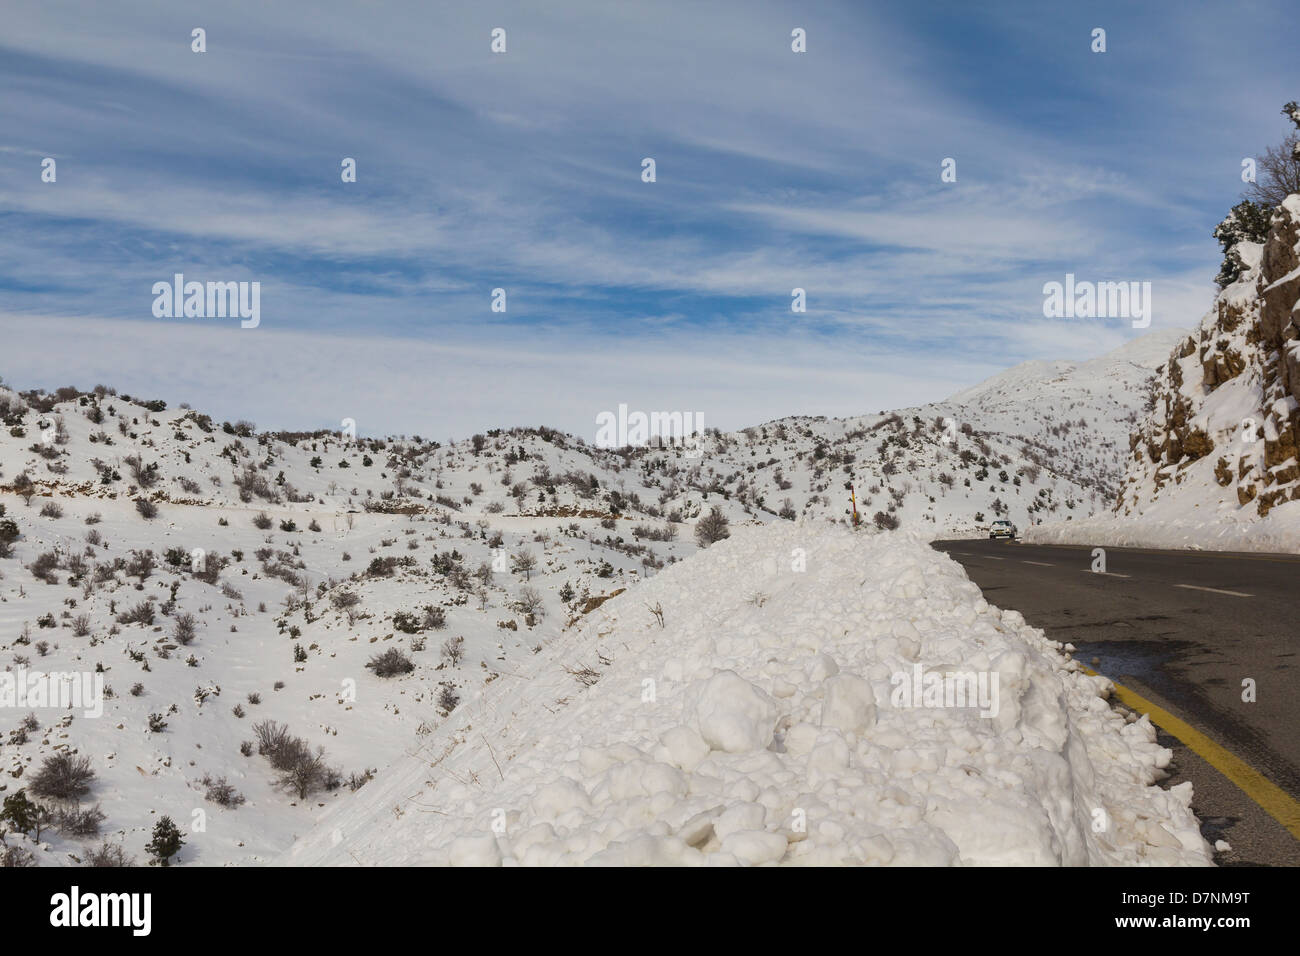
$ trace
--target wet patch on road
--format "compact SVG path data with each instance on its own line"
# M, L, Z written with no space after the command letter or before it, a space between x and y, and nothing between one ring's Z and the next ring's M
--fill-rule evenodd
M1250 761L1255 768L1292 793L1300 792L1300 774L1273 746L1269 739L1227 713L1204 690L1210 686L1230 686L1221 678L1191 678L1187 671L1204 661L1190 662L1187 657L1206 654L1208 649L1196 641L1130 641L1080 642L1074 639L1074 658L1115 682L1131 688L1144 696L1161 698L1153 701L1166 709L1174 708L1197 718L1202 732L1207 732L1221 744Z

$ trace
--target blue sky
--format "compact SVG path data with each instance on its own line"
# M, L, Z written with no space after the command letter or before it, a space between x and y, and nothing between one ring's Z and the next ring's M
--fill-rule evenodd
M587 435L598 412L618 407L696 411L725 429L795 413L845 415L939 399L1006 366L1031 358L1088 359L1137 335L1126 320L1043 319L1042 286L1071 272L1085 279L1153 282L1156 326L1192 326L1209 305L1218 252L1209 232L1241 191L1240 162L1286 135L1280 105L1298 94L1285 4L686 2L629 3L7 2L0 57L0 374L18 387L107 384L275 427L326 427L352 416L363 431L458 436L493 425L549 423ZM223 319L154 319L151 286L181 271L190 279L260 281L263 323L253 330ZM357 159L358 182L340 182L342 157ZM41 183L40 160L57 159L58 182ZM491 289L507 289L507 313L490 312ZM808 312L790 312L791 288L806 289ZM806 29L808 53L790 52L792 28ZM492 28L506 29L507 53L489 51ZM192 28L207 30L207 53L190 51ZM1107 52L1090 52L1092 28L1107 30ZM944 157L957 159L957 182L939 181ZM641 159L656 159L657 183L641 182Z

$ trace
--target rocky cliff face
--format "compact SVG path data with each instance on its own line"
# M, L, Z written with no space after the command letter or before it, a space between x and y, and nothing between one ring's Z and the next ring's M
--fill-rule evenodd
M1237 248L1246 269L1237 281L1223 289L1197 331L1176 347L1154 381L1147 415L1130 439L1131 459L1126 481L1115 510L1124 515L1143 514L1151 505L1180 502L1189 509L1205 507L1206 512L1249 509L1261 519L1282 502L1300 498L1300 240L1300 194L1293 194L1275 210L1265 243L1241 242Z

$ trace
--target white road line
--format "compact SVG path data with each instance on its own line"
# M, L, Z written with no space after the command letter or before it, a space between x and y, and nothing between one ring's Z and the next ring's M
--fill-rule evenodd
M1052 567L1056 566L1053 564L1033 561L1024 560L1022 563L1039 566Z
M986 555L987 558L993 560L1007 560L1004 558L990 555Z
M1126 579L1132 577L1131 576L1114 572L1092 571L1089 569L1082 569L1089 573L1102 574L1102 575L1118 577Z
M1183 584L1178 584L1174 586L1176 587L1233 596L1247 598L1253 597L1253 595L1242 592Z

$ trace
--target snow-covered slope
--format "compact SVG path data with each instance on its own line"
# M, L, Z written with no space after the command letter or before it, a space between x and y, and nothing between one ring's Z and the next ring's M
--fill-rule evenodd
M982 534L994 517L1009 517L1021 526L1059 516L1084 516L1111 506L1123 475L1130 432L1138 418L1158 357L1186 334L1163 329L1139 338L1104 356L1081 364L1062 362L1027 362L936 404L844 419L794 417L706 441L697 479L762 515L849 518L851 484L860 514L868 526L914 528L930 536Z
M1148 411L1131 438L1128 473L1113 514L1033 529L1027 540L1296 552L1300 550L1300 333L1296 310L1300 300L1300 194L1291 196L1274 211L1270 234L1263 244L1242 241L1234 248L1246 270L1222 291L1195 334L1182 340L1168 355L1153 386Z
M181 862L211 865L266 862L312 825L313 816L403 753L480 684L506 678L566 625L609 595L695 549L688 526L644 514L612 515L609 491L590 475L559 471L572 457L553 433L503 434L447 449L417 439L347 441L336 435L270 437L233 424L230 432L195 413L152 409L111 393L20 397L0 389L5 424L0 443L0 648L5 673L15 679L54 672L102 676L105 686L102 716L39 703L0 708L0 797L28 787L45 761L63 752L88 757L96 778L81 803L105 813L100 835L73 836L63 826L46 830L35 856L40 865L76 864L103 838L141 860L150 829L162 814L204 827L189 834ZM254 725L274 721L313 748L324 747L323 772L304 796L283 790L280 775L254 744ZM406 657L410 671L383 678L368 664L390 649ZM246 800L242 805L221 806L211 783L223 780ZM545 499L548 463L562 476Z
M1023 363L947 400L962 405L957 413L998 438L1034 449L1022 453L1047 462L1051 468L1090 492L1088 501L1114 494L1124 473L1129 437L1156 370L1174 344L1186 337L1182 330L1163 329L1146 334L1103 356L1078 364L1059 361Z
M487 686L379 781L331 812L279 861L290 864L784 864L1005 865L1207 864L1210 852L1189 809L1189 786L1167 791L1151 785L1169 758L1146 719L1128 724L1105 703L1106 680L1084 674L1016 612L990 608L957 564L908 535L867 536L831 526L782 524L746 529L604 605L580 627L558 637L516 679ZM990 693L964 702L901 694L950 672L963 674Z
M138 856L158 816L202 820L181 861L206 864L265 862L284 850L321 812L409 751L485 688L524 684L518 675L608 597L695 554L694 521L717 507L736 530L744 526L848 523L850 483L856 489L864 539L896 524L927 536L976 532L995 515L1085 514L1104 501L1112 477L1109 448L1140 391L1142 364L1126 357L1137 343L1094 363L1029 365L965 400L848 419L794 418L702 439L698 448L603 448L548 428L513 428L443 445L417 437L354 438L345 433L272 434L102 388L0 394L0 660L8 674L97 673L106 684L103 717L38 706L0 710L0 796L26 787L51 756L74 752L89 758L97 777L82 802L105 812L102 835ZM285 794L280 774L258 750L253 727L269 720L324 751L325 772L304 795ZM39 863L75 864L96 841L54 829L43 834ZM221 806L206 781L226 781L247 799L243 806ZM390 649L411 669L381 678L371 664Z

